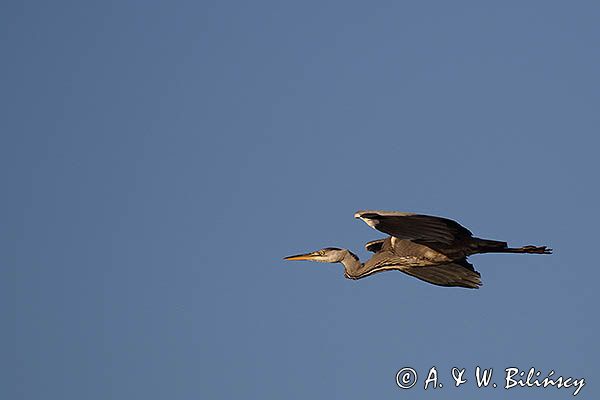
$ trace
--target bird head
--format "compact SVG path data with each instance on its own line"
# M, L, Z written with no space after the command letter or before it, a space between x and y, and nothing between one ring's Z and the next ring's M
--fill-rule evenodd
M289 256L284 258L284 260L306 260L318 262L331 263L337 263L342 261L348 252L347 250L333 247L328 247L316 251L304 254Z

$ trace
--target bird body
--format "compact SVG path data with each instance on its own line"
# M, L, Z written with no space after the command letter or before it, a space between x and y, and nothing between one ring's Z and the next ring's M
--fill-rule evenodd
M481 286L480 275L467 260L468 255L482 253L517 253L550 254L552 250L544 246L527 246L511 249L505 242L474 237L470 231L453 220L433 216L403 212L365 210L356 212L355 217L362 220L373 228L389 235L387 238L375 240L367 243L364 247L375 254L365 263L361 263L356 255L349 250L331 247L309 253L286 257L285 260L306 260L333 263L343 263L346 278L359 279L384 271L397 270L432 284L443 286L473 288Z

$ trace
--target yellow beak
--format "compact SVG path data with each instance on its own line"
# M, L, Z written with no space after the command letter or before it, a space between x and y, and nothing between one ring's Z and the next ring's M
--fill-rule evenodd
M309 254L304 254L289 256L284 258L284 260L310 260L315 256L311 253L307 253Z

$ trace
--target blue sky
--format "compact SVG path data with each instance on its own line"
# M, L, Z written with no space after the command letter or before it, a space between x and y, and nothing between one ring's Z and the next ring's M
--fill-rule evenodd
M579 397L598 397L597 241L600 102L600 6L592 2L274 2L169 2L58 2L5 2L0 6L1 106L0 174L3 182L1 249L3 305L11 329L0 333L4 346L2 397L19 399L376 398L569 398L569 389L475 389L472 381L454 389L448 373L453 366L467 368L467 376L477 366L493 368L500 385L504 368L516 367L587 379ZM365 259L362 244L381 235L351 217L357 209L390 209L446 216L460 221L478 236L517 244L546 244L556 249L552 256L498 255L473 256L471 261L483 275L484 287L477 291L434 287L394 271L357 281L345 280L341 265L282 262L284 256L328 246L348 247ZM409 365L422 377L432 365L438 368L443 389L402 391L395 385L395 372Z

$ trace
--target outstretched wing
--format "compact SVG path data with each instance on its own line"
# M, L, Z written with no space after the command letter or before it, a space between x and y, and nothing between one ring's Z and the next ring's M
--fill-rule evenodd
M465 260L460 264L454 263L433 266L421 267L415 267L404 269L400 269L400 271L424 281L438 286L455 287L462 287L466 288L477 289L482 285L480 273L474 270L472 265ZM469 266L462 265L461 264L465 264Z
M405 264L403 259L388 251L382 251L377 253L369 260L365 264L365 272L357 276L348 277L354 279L361 279L377 273L393 270L397 270L429 283L440 286L472 288L475 289L482 285L479 272L475 271L474 267L464 258L450 263L437 265L410 266Z
M446 245L450 245L461 240L472 237L472 233L466 228L452 220L440 217L433 216L399 212L377 211L366 210L357 212L354 217L361 219L375 229L398 238L411 240L420 243L438 243Z

